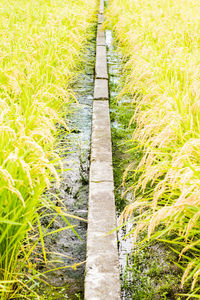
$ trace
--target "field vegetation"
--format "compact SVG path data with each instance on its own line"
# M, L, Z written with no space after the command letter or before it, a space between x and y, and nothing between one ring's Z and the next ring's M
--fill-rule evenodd
M68 128L64 118L70 102L74 100L74 94L70 87L74 77L78 70L83 56L82 51L86 42L92 25L96 17L96 2L92 0L2 0L0 4L0 299L16 299L21 297L28 298L32 296L35 300L38 296L34 292L33 288L39 275L31 257L33 253L39 251L35 248L40 245L42 257L46 263L46 254L44 249L43 236L47 235L47 229L43 230L40 224L41 212L45 213L45 208L52 209L51 214L55 215L54 220L59 213L67 221L66 227L70 227L66 218L68 214L61 208L57 208L49 200L42 196L43 192L54 182L59 187L59 173L61 169L61 165L56 148L56 139L59 133L58 128L63 128L68 134ZM38 234L32 229L37 228Z
M111 0L107 13L107 24L114 29L115 38L118 44L126 62L123 72L125 83L121 93L131 95L132 101L131 105L135 104L135 112L132 116L129 124L136 123L136 128L133 132L131 151L135 150L140 158L131 162L124 175L124 183L127 177L132 183L125 193L132 191L132 201L124 210L122 216L125 221L129 218L133 224L132 237L135 244L138 234L146 230L147 234L143 241L150 240L159 240L169 245L177 255L176 263L182 270L182 279L181 286L190 286L189 294L176 297L200 298L200 196L200 79L199 75L200 63L199 37L200 21L199 17L200 11L199 1L195 0L164 1L160 0Z

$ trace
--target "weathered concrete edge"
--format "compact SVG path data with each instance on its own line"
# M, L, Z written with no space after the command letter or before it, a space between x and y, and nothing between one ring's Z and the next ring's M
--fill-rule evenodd
M94 95L93 108L92 133L91 142L91 158L89 182L89 197L88 220L87 243L87 253L85 283L85 300L105 300L109 299L116 300L120 300L120 287L119 264L117 241L117 235L116 230L110 234L107 233L116 228L116 215L115 208L114 187L112 161L112 149L110 125L108 79L106 78L100 79L96 78L95 81ZM97 45L105 41L105 35L104 31L100 29L100 24L98 24ZM100 0L100 15L104 10L104 1ZM107 68L107 62L103 62L103 69Z

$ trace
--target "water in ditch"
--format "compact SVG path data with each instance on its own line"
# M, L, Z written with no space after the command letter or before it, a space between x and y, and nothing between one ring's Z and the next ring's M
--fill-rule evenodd
M76 219L67 217L68 222L74 226L76 233L69 229L63 230L45 238L45 245L48 252L48 260L50 261L49 268L55 270L48 273L45 279L49 285L40 286L40 294L45 299L83 299L86 250L87 215L88 197L89 171L90 141L91 128L92 106L94 83L95 43L94 37L89 43L86 52L86 58L84 62L85 69L78 77L73 86L73 90L76 94L77 102L72 104L66 117L68 126L72 132L71 134L61 131L58 148L60 147L63 166L65 171L61 176L61 184L58 191L54 186L47 192L46 196L51 198L57 206L65 207L68 214L80 217L82 219ZM52 224L50 229L54 231L66 226L66 222L60 217ZM48 216L42 219L42 224L45 228L49 224L50 220ZM40 270L45 271L42 266Z

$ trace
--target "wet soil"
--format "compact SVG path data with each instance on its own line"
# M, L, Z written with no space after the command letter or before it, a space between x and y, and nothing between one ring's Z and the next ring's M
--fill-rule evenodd
M45 194L58 206L65 207L67 213L83 218L79 220L67 217L64 221L62 217L58 217L49 229L55 231L67 226L70 223L74 228L77 233L70 229L63 230L45 238L45 246L48 251L49 269L56 268L56 270L48 273L46 280L50 285L45 285L40 287L40 294L46 299L83 299L84 283L84 277L86 253L87 212L88 198L89 168L92 105L94 82L95 43L95 42L93 38L87 47L86 56L84 63L85 68L79 76L73 86L73 91L75 91L77 99L77 103L73 103L69 109L69 113L66 117L68 125L72 133L67 135L64 131L60 134L58 147L62 160L63 166L65 171L61 176L61 184L58 191L55 187ZM47 227L52 218L48 216L42 219L42 226ZM46 270L42 268L42 271Z

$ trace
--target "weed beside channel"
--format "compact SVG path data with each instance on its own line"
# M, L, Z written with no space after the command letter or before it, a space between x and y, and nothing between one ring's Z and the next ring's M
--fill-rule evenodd
M177 255L176 263L183 272L181 287L190 285L190 292L185 295L180 292L177 298L199 298L200 287L199 283L200 265L199 249L200 245L199 235L200 221L200 178L199 173L200 167L200 156L199 93L200 89L199 80L199 38L198 34L200 26L199 15L199 2L194 0L175 1L163 1L159 0L147 1L117 0L110 2L110 6L107 12L107 21L114 30L116 39L125 58L126 62L124 70L125 83L121 93L132 94L132 101L135 105L135 112L129 122L136 122L136 128L133 132L132 138L133 148L143 154L140 160L129 165L124 175L129 174L129 182L132 175L132 185L126 192L132 192L132 201L125 209L123 213L124 220L130 218L135 210L140 210L140 218L132 218L133 226L131 233L134 244L140 232L147 230L147 234L143 241L159 240L169 245Z
M59 175L62 165L56 151L56 138L59 133L57 123L69 133L68 127L64 119L69 103L75 100L74 94L70 87L75 74L79 69L82 57L82 51L88 37L89 31L96 17L96 2L92 0L65 1L37 0L12 0L8 1L2 0L0 4L0 142L0 299L12 299L33 297L35 299L39 296L35 293L34 289L41 274L37 270L37 265L40 261L47 262L47 255L44 248L44 236L50 234L47 229L42 229L40 220L43 214L48 213L54 214L53 221L59 215L66 220L66 229L72 229L66 218L68 213L41 196L45 189L50 187L53 181L59 188ZM39 261L33 261L31 257L36 251L40 251Z

